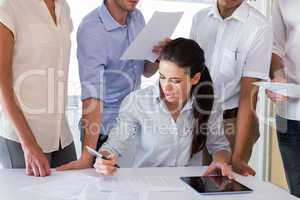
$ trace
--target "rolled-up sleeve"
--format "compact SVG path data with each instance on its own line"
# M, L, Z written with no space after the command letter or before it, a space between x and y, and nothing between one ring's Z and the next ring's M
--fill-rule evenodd
M0 1L0 23L1 23L9 29L13 34L16 39L16 23L14 17L15 16L13 7L12 2L11 0L4 0Z
M132 138L135 137L138 132L140 126L138 121L137 114L137 110L135 107L136 104L134 99L135 99L134 95L130 94L123 100L123 101L120 108L120 111L115 124L113 128L111 129L109 133L109 137L106 143L104 143L100 149L101 152L101 150L105 150L118 156L122 156L126 152L129 147L128 147Z
M273 27L273 38L274 36L273 45L273 53L277 54L278 56L283 57L285 52L286 34L286 27L283 20L282 13L281 13L279 1L276 1L275 5L274 5L272 17Z
M98 99L103 101L105 100L104 73L105 67L107 64L107 52L106 43L104 35L105 33L97 27L100 26L96 23L88 22L80 25L77 35L77 40L78 44L77 51L77 55L79 67L79 73L81 85L81 99L84 100L90 98ZM101 33L103 35L101 38Z
M224 133L223 119L223 115L222 114L221 109L218 109L214 108L209 120L208 125L207 139L206 146L209 153L209 154L213 155L219 151L225 150L229 152L231 152L230 145ZM216 107L216 106L217 105L213 106Z

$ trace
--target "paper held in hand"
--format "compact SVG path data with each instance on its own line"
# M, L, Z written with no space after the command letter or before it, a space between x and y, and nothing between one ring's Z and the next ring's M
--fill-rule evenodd
M171 36L175 30L180 20L183 15L183 12L160 12L156 11L150 20L144 28L138 35L128 48L120 58L122 60L148 60L154 62L159 56L152 52L154 46L165 39Z
M254 84L264 89L266 89L278 94L280 94L288 97L295 98L300 98L300 85L289 83L283 83L265 82L255 82Z

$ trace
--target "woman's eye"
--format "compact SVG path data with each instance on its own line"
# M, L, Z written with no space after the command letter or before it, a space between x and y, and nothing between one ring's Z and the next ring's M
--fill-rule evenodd
M172 83L177 84L181 83L181 80L171 80Z
M165 79L165 77L160 76L160 79Z

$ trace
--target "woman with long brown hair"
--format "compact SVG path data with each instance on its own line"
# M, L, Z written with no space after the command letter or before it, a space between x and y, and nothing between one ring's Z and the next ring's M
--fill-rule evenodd
M102 154L111 158L110 160L103 160L98 157L94 166L97 172L106 175L110 175L116 170L115 166L118 157L123 156L129 144L128 142L134 138L135 146L135 153L133 161L133 167L160 167L185 166L189 165L192 157L206 146L209 152L213 157L213 162L210 166L205 174L209 175L216 172L221 172L222 175L232 177L231 171L228 166L231 156L229 144L225 137L221 125L221 120L217 105L214 101L214 92L212 80L209 71L205 65L204 52L197 43L192 40L182 38L178 38L167 44L162 51L159 66L159 72L160 76L158 84L132 93L126 97L122 104L118 119L116 125L110 132L108 141L99 149Z

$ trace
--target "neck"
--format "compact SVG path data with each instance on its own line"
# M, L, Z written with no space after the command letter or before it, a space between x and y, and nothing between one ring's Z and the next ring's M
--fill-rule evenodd
M128 11L127 11L122 8L113 0L109 0L105 1L105 4L107 8L112 16L118 23L122 25L126 25L127 18L128 14Z
M238 5L234 7L229 8L223 7L218 3L217 2L217 6L219 11L220 16L224 19L226 19L226 18L231 16L234 12L241 4Z

